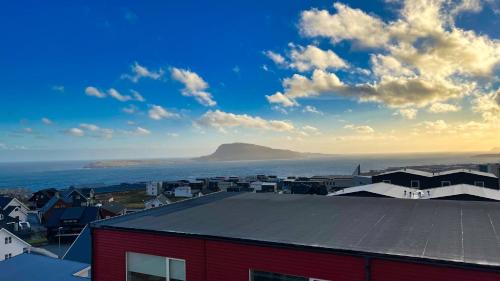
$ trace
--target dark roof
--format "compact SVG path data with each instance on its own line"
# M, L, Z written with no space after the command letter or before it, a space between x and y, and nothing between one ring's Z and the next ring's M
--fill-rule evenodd
M69 208L56 208L51 212L49 217L48 217L46 225L48 228L52 227L56 227L60 225L60 220L67 220L74 219L78 220L78 224L85 225L89 223L98 219L99 208L95 207L73 207Z
M13 199L13 198L6 196L0 196L0 208L3 209L4 209L6 205L10 203Z
M91 240L91 234L90 229L87 225L81 232L77 238L70 247L67 251L63 257L63 259L68 260L90 264L92 255L91 252L92 247Z
M39 209L39 212L43 214L44 214L52 208L59 200L63 200L65 202L69 204L70 203L69 199L58 197L60 196L53 196L43 207Z
M10 206L6 208L5 207L5 212L7 215L11 215L10 214L13 210L17 208L16 206Z
M113 202L107 202L109 203L104 203L101 208L107 211L111 212L115 214L117 214L123 211L123 210L127 208L123 205L119 203Z
M252 241L258 243L276 243L290 246L311 247L337 251L378 255L403 256L415 259L427 259L473 265L500 266L500 238L497 234L500 229L500 204L489 202L416 200L325 196L240 193L218 193L157 208L97 222L93 226L151 231L190 235L212 238L222 238Z
M80 281L91 280L85 278L73 276L76 273L90 266L87 264L71 261L52 258L44 256L32 254L22 254L1 262L0 263L0 281L8 280L25 281L41 280L46 281Z

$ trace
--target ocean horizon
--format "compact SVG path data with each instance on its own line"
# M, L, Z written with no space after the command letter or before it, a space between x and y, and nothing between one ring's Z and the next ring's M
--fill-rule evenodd
M325 158L296 160L235 161L221 162L204 162L178 158L164 159L161 163L136 165L124 167L96 168L84 168L89 164L96 161L87 160L75 161L25 162L0 163L0 188L26 188L34 191L48 187L65 188L73 185L77 186L92 185L107 185L153 181L188 179L194 179L200 177L227 176L249 176L258 174L275 175L280 177L293 176L303 176L351 174L359 163L363 172L374 170L380 170L392 167L431 165L478 164L500 161L498 158L474 157L475 153L420 153L418 154L359 155L348 155Z

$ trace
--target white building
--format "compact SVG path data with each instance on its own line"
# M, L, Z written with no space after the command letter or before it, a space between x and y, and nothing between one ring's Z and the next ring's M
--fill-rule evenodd
M3 210L5 214L13 218L17 218L21 221L27 221L28 211L29 213L29 208L17 199L15 198L2 196L0 206Z
M193 196L193 195L191 191L191 187L189 186L179 186L181 187L176 187L174 191L174 196L177 197L184 197L189 198Z
M170 201L165 195L161 194L155 198L149 200L145 202L145 209L155 208L158 207L166 205L171 203Z
M255 191L259 191L263 188L262 187L263 182L259 181L255 181L250 183L250 189L251 189Z
M0 231L0 261L8 259L21 254L25 252L30 252L31 245L26 242L5 229L3 227Z
M161 193L162 182L148 182L146 185L146 194L150 196L156 196Z

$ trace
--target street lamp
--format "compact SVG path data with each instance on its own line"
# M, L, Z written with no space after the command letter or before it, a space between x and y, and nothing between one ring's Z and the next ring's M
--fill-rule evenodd
M58 227L58 257L61 258L61 233L62 227Z

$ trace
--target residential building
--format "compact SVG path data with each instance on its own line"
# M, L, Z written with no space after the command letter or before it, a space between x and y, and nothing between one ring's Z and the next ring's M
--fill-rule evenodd
M230 181L218 181L217 184L218 190L225 191L229 188L236 186L236 184L234 182Z
M494 225L500 225L500 204L493 202L472 202L424 200L402 200L398 199L295 195L267 193L233 193L221 192L191 200L187 200L159 208L91 223L93 259L92 264L92 275L94 281L121 280L173 280L208 281L229 280L233 281L248 280L270 281L279 280L381 281L390 280L419 281L423 280L444 281L487 281L500 280L500 246Z
M0 261L6 260L21 254L25 252L30 252L31 245L15 235L11 232L4 228L0 228ZM0 275L4 274L0 270Z
M120 215L123 215L127 213L127 208L123 205L119 203L115 202L106 202L101 205L100 210L100 214L102 218L108 218Z
M89 264L54 258L38 255L25 253L3 262L0 262L0 281L33 281L37 280L44 281L90 281L90 268Z
M401 186L409 187L419 189L426 189L461 184L474 185L487 188L495 189L499 189L499 178L493 174L484 172L466 169L461 169L438 172L429 172L411 169L399 169L401 170L390 171L379 174L372 177L372 182L375 183L383 182Z
M189 186L178 186L180 187L176 187L174 191L174 195L175 197L188 198L192 197L193 195L191 191L191 187Z
M54 209L46 224L48 239L54 240L60 238L64 241L74 241L86 225L93 221L101 219L99 207L71 207L69 208L62 208Z
M57 194L58 194L58 190L54 188L47 188L49 189L45 189L34 192L32 196L28 201L29 201L31 205L29 206L35 209L39 209L43 207L51 198Z
M162 183L160 182L148 182L146 185L146 194L150 196L157 196L161 193L162 189Z
M149 209L158 207L170 204L171 203L169 199L163 194L160 194L160 195L156 197L145 202L145 209Z
M0 208L3 212L2 211L3 214L19 220L20 221L27 221L28 211L29 213L29 208L17 199L13 197L4 196L0 196Z

